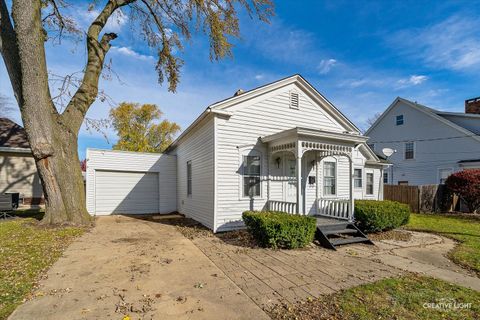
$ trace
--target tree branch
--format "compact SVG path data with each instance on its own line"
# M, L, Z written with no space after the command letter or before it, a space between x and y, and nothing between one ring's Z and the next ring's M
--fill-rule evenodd
M98 84L100 75L103 68L104 59L106 54L110 48L110 42L118 36L113 33L107 33L102 36L101 40L99 40L100 33L113 13L119 8L135 1L136 0L110 0L90 26L87 32L87 49L88 59L83 78L80 86L70 101L62 115L62 122L69 127L71 131L77 133L82 123L89 108L96 98L98 93Z
M14 93L16 99L19 105L22 106L23 102L21 79L22 72L21 71L20 60L16 37L6 4L4 0L0 0L0 50L7 69Z

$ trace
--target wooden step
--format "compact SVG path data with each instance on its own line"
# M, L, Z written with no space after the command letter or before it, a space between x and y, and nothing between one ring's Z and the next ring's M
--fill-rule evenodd
M345 228L343 229L338 229L326 230L322 230L322 232L326 235L343 234L354 234L358 233L358 230L349 228Z
M328 240L335 246L347 244L356 243L366 242L370 243L371 242L368 238L364 237L352 237L348 238L344 238L330 239Z

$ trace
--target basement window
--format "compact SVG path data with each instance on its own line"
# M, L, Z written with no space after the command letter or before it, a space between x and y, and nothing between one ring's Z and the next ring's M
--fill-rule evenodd
M296 92L290 92L290 108L297 109L299 109L299 94Z

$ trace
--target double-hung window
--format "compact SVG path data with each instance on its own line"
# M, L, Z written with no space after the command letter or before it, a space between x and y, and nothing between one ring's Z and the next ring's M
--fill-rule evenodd
M329 162L325 161L323 165L324 171L323 169L324 190L324 195L335 195L336 193L336 163L334 162Z
M402 115L397 115L396 118L396 124L397 126L405 124L404 123L404 116Z
M406 142L405 145L405 159L414 159L414 142Z
M354 187L357 188L362 188L362 169L354 169Z
M388 172L384 171L383 174L383 182L384 184L388 184L389 183L389 179Z
M192 194L192 163L193 162L189 161L187 163L187 196L191 196Z
M257 156L245 155L243 158L243 197L260 197L261 193L261 181L260 177L261 165L261 157Z
M374 177L373 173L366 173L366 194L369 195L373 195L374 191Z

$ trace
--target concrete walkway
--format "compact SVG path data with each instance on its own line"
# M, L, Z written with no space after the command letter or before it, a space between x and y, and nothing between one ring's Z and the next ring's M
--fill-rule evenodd
M121 319L127 314L133 319L268 319L267 315L196 247L192 242L184 237L172 226L125 217L110 216L97 219L96 227L71 245L49 271L33 298L22 305L11 315L10 320L27 319Z
M341 247L339 252L359 256L374 262L381 262L387 265L406 271L419 273L476 290L480 292L480 279L475 274L464 269L454 263L446 257L449 251L453 249L456 244L453 240L432 234L419 232L405 231L411 233L412 237L410 241L405 241L383 240L375 242L376 246L370 246L358 245L345 247Z

